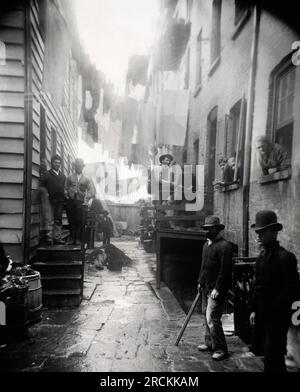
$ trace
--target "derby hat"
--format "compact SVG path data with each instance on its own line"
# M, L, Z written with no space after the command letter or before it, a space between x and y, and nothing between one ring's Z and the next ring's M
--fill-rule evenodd
M160 156L159 161L161 164L163 160L163 159L167 158L172 162L174 158L171 154L164 154Z
M203 226L202 224L202 228L206 229L204 228L218 227L223 230L225 227L224 225L220 223L220 221L219 217L215 216L209 216L205 218L205 222Z
M279 231L283 228L282 224L277 222L277 216L275 212L270 210L262 210L256 213L255 224L250 225L252 230L258 231L266 229L270 227L272 227L274 230Z

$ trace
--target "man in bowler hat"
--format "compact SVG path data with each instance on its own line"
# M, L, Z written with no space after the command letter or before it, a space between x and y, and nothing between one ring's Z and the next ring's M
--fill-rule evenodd
M227 293L231 285L232 263L232 245L222 237L221 232L225 226L221 224L219 218L215 216L210 216L205 219L205 224L202 226L204 230L207 230L207 241L203 247L201 268L198 281L198 292L202 291L202 299L205 311L205 343L198 346L198 351L212 351L212 359L218 361L222 360L228 357L228 351L221 320L223 308Z
M291 321L291 307L293 302L297 299L297 295L299 283L299 278L297 270L297 261L295 255L280 246L277 240L278 232L282 230L282 224L277 222L277 216L274 211L264 210L256 214L255 224L251 224L251 228L257 233L257 242L261 248L261 252L257 258L256 264L254 290L252 298L250 302L250 323L254 328L254 332L253 351L258 355L264 354L264 372L282 372L286 371L285 358L287 342L287 334Z

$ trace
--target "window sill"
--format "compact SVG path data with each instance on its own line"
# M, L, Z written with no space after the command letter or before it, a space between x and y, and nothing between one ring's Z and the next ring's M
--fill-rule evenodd
M222 187L221 191L224 192L228 192L233 191L239 189L240 185L239 187L239 183L235 183L227 185L223 187Z
M227 192L239 189L240 185L238 181L237 182L229 183L225 185L218 185L217 183L213 183L214 186L216 186L215 191L226 192Z
M235 29L231 37L232 40L235 40L238 36L241 31L246 23L250 17L251 13L250 9L249 9L245 11L243 16L242 16L240 20L235 27Z
M278 181L290 179L291 177L291 169L285 169L287 170L280 171L272 174L266 175L261 176L258 180L259 185L260 184L264 184Z
M202 84L201 83L197 85L194 91L194 98L196 98L199 93L200 92L202 88Z

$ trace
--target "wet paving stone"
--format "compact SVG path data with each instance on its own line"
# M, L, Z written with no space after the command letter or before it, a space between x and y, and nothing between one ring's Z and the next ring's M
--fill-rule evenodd
M77 309L44 309L42 322L30 328L30 337L23 341L9 344L0 350L0 367L2 371L47 372L119 372L123 371L170 372L178 371L195 372L261 371L261 360L254 358L245 358L245 347L236 336L228 338L229 349L233 356L221 363L214 363L208 353L199 353L196 347L204 337L203 316L195 314L192 318L178 347L174 343L185 318L185 314L172 294L165 286L156 291L155 282L155 255L145 253L136 240L114 241L114 244L132 259L132 265L123 268L121 272L113 272L106 269L99 271L90 262L86 267L85 283L86 294L82 303Z

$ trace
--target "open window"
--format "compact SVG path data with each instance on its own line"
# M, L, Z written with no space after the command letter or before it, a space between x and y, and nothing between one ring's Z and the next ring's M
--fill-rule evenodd
M275 170L271 173L272 167L268 168L268 172L263 169L263 175L259 181L261 183L287 179L291 177L291 166L293 141L294 123L294 104L296 68L292 65L290 55L275 68L271 74L270 81L268 119L266 137L270 141L272 149L270 153L271 158L269 160L273 165Z
M245 132L246 108L246 101L244 96L242 99L237 102L230 110L229 114L225 115L225 132L223 156L218 161L222 171L222 181L216 181L215 184L221 186L222 191L237 189L242 180L243 166L243 151Z

